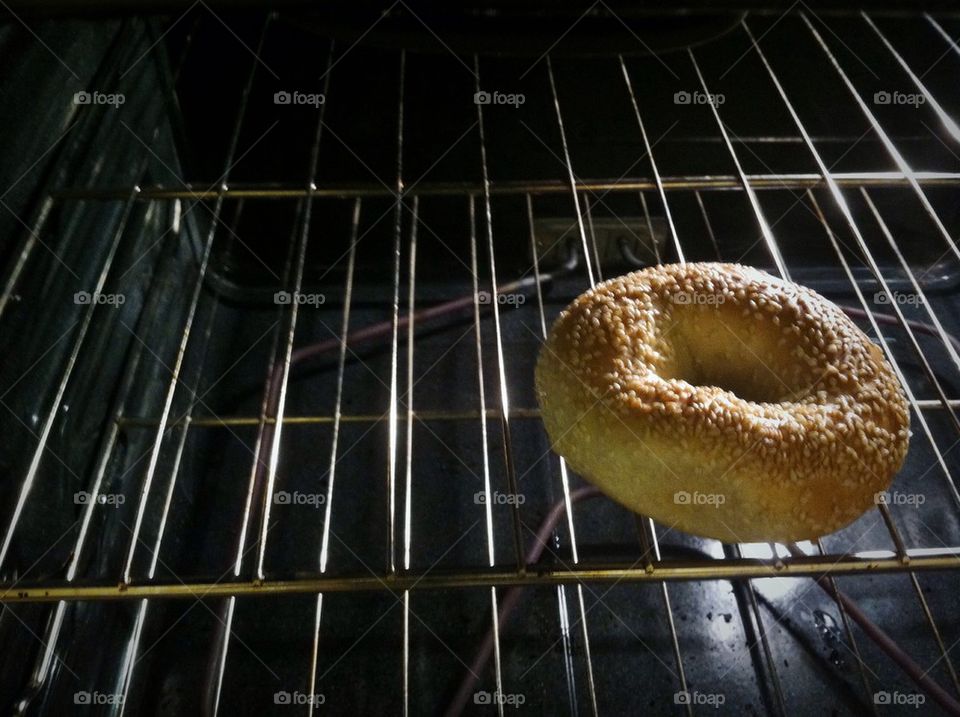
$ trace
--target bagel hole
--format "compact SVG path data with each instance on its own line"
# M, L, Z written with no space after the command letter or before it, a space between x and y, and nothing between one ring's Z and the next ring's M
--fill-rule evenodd
M692 385L716 387L730 392L744 400L757 403L777 403L790 400L803 393L806 370L801 366L794 364L789 355L777 346L779 334L766 325L751 326L745 332L743 324L717 312L712 315L701 313L686 317L672 338L673 356L661 373L662 377L683 380Z
M674 377L696 386L705 386L716 387L730 392L744 400L757 403L777 403L788 399L793 393L770 372L769 368L758 361L750 364L733 359L707 363L694 361L684 370Z

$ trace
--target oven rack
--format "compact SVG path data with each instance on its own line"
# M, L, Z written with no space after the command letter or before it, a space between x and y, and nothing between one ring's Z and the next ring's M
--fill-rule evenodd
M390 197L390 189L375 183L352 185L313 185L309 187L278 184L245 185L241 183L220 189L186 186L175 188L158 185L138 186L136 200L182 199L187 200L215 199L221 196L228 199L296 199L306 197ZM699 176L666 176L658 178L641 177L598 180L574 179L573 186L578 193L631 193L656 190L661 186L666 191L742 190L743 180L734 175L703 175ZM911 172L909 176L901 172L859 172L833 173L833 178L839 187L909 187L911 178L922 186L955 186L960 183L960 172ZM782 189L801 190L826 188L827 184L819 175L807 173L787 174L745 174L744 178L755 189ZM536 182L490 181L490 195L563 194L571 192L571 185L558 180ZM451 182L447 183L424 181L406 193L405 197L413 197L479 195L484 189L476 184ZM54 199L103 200L124 200L130 195L130 187L70 187L52 192ZM748 142L749 138L739 137L732 141L736 144Z
M636 559L620 565L592 566L578 560L575 525L578 511L570 498L569 478L563 463L557 479L562 483L572 555L569 565L526 566L519 507L512 512L514 564L495 563L489 514L489 465L482 468L487 474L488 569L413 571L409 569L409 502L406 508L397 500L398 489L406 481L406 500L417 500L411 493L411 445L407 445L406 464L399 463L400 435L411 436L413 422L464 421L476 424L486 444L488 431L499 431L506 446L506 472L512 475L511 428L519 421L539 421L537 410L511 407L502 341L500 307L491 302L497 356L484 355L477 294L484 286L477 271L477 257L486 252L491 263L488 287L494 297L500 293L494 250L496 239L490 198L501 193L526 198L532 248L535 199L543 194L568 195L575 213L577 237L590 284L602 278L594 260L588 205L598 194L647 192L664 208L670 246L677 258L685 256L669 209L673 192L731 191L745 198L776 271L790 278L790 268L760 200L765 190L797 190L818 218L862 309L886 354L903 378L897 357L880 328L876 307L861 292L825 208L838 212L876 280L886 290L887 283L841 190L853 190L872 208L876 219L896 252L897 243L872 200L871 189L898 188L920 203L945 243L945 252L960 258L960 250L925 193L927 188L960 185L960 172L919 172L907 165L894 140L884 129L807 13L795 13L814 36L897 168L888 172L832 173L819 156L817 146L799 123L796 139L808 148L822 171L814 174L748 174L742 170L743 138L730 137L720 108L713 108L717 135L712 139L722 142L737 173L719 176L660 176L655 162L656 150L645 134L643 115L634 95L636 84L621 59L620 68L642 133L652 174L648 177L584 180L577 175L567 148L562 97L557 92L552 58L544 58L562 144L557 153L567 177L556 181L499 183L488 176L483 105L476 106L481 146L482 183L427 183L408 190L403 172L403 93L404 53L398 53L401 93L397 127L397 177L394 185L319 186L311 179L305 185L234 185L228 181L257 63L253 61L232 135L231 148L222 185L204 189L189 184L177 188L145 184L124 187L66 187L53 191L31 227L0 298L0 319L13 298L24 268L41 245L39 240L53 203L68 201L125 201L125 212L136 203L170 200L214 200L213 218L196 282L191 288L194 308L209 269L210 249L220 225L224 203L231 199L299 199L290 288L301 286L313 198L335 198L352 203L353 217L348 288L354 279L352 271L363 198L394 197L395 254L391 351L390 410L383 414L351 414L340 411L348 341L342 340L338 364L337 409L329 415L285 415L283 408L295 345L298 307L291 305L273 337L275 369L283 377L276 410L267 403L269 380L265 384L261 415L127 416L121 409L109 428L91 491L95 497L118 434L128 427L152 428L158 431L155 452L169 428L180 428L183 441L192 426L256 426L259 438L251 478L261 463L267 472L265 496L271 496L284 427L300 424L333 425L334 437L343 423L386 424L391 461L385 470L390 512L386 527L389 547L386 569L355 575L325 573L289 580L270 579L264 563L271 500L245 506L244 529L261 531L254 570L240 553L232 576L216 581L211 576L152 582L125 573L112 582L87 582L70 570L66 578L33 583L28 574L0 587L0 603L56 602L60 619L68 602L89 600L149 600L224 596L317 594L317 626L320 622L323 593L388 590L401 595L405 606L412 590L486 587L495 613L500 587L576 585L580 622L590 659L583 585L653 582L660 584L682 689L687 688L668 585L672 580L748 580L756 578L901 573L909 577L955 686L960 691L949 648L924 596L916 574L922 571L960 568L960 545L936 549L911 547L893 513L882 503L876 508L895 549L860 552L828 550L820 539L805 548L805 557L794 557L783 546L770 546L770 558L745 557L737 546L735 555L711 560L665 560L660 556L656 525L648 518L639 521L643 550ZM414 397L415 321L401 322L415 311L416 262L412 257L408 269L408 295L402 295L404 268L400 263L401 247L415 257L416 232L407 237L400 231L404 211L417 216L419 197L460 195L467 200L474 234L471 237L475 320L472 320L479 365L495 364L498 385L485 385L485 371L478 371L479 411L420 411L399 400L405 389ZM939 399L918 398L905 379L916 432L924 434L957 504L960 505L947 448L941 448L925 416L945 411L960 436L960 399L949 397L928 365ZM56 420L60 405L49 406L30 472L23 479L14 513L4 529L0 567L7 556L25 502L34 497L31 493L37 463L43 458L50 425ZM203 333L192 310L180 332L182 340L165 401L168 410L180 384L179 371L187 343ZM89 532L97 501L92 501L85 510L72 561L76 565L91 538ZM960 367L959 360L930 302L923 303L944 349ZM922 356L913 330L895 301L889 303L903 333ZM784 103L794 112L759 42L753 41ZM694 51L687 52L705 93L710 89ZM948 44L945 47L960 55L960 48L931 17L927 19ZM917 293L923 295L920 281L901 254L900 260ZM873 28L900 63L898 51L865 14L862 20ZM331 482L324 533L324 552L335 494ZM344 335L351 329L349 287L342 317ZM940 103L916 77L916 88L933 107ZM766 648L763 620L755 599L751 606ZM73 360L63 369L58 396L70 381ZM856 651L856 639L842 607L846 637ZM532 307L546 330L543 297ZM83 331L76 337L72 354L74 360L83 351ZM311 153L314 169L322 132L319 126ZM400 375L398 356L405 350L409 374ZM473 57L477 92L483 62ZM776 665L769 664L779 696ZM863 665L859 665L864 683L870 684ZM50 630L59 630L60 620L52 620ZM110 265L102 267L101 288ZM750 17L741 26L750 34ZM272 454L261 457L259 451L272 448ZM335 437L331 467L336 465Z

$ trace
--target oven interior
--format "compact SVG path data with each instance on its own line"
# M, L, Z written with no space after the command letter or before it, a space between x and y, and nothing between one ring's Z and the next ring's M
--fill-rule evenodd
M153 714L311 711L427 714L447 711L467 683L469 712L692 714L712 709L743 714L911 712L924 694L811 575L827 577L956 699L960 688L952 657L960 632L955 604L960 506L955 479L960 400L958 235L960 18L951 12L742 11L693 16L614 12L602 2L585 12L505 23L495 9L469 23L401 2L379 14L229 12L200 3L168 16L8 19L3 41L36 71L9 78L4 186L0 391L0 583L0 697L5 712L54 715L77 709ZM887 499L849 527L791 552L781 544L724 545L654 523L603 498L582 497L584 482L552 453L538 413L531 376L550 320L590 285L644 266L679 261L736 261L788 276L842 305L893 360L911 396L910 454ZM523 565L548 515L560 509L535 564ZM474 662L489 632L490 658Z

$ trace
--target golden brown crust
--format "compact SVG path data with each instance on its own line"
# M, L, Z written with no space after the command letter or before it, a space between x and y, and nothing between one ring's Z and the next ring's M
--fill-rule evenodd
M811 290L746 266L714 263L656 266L603 283L577 298L557 319L541 352L536 371L537 392L546 428L555 448L575 470L627 507L686 531L731 542L789 541L813 538L842 528L874 504L875 495L888 487L906 455L910 416L902 389L881 352L838 307Z

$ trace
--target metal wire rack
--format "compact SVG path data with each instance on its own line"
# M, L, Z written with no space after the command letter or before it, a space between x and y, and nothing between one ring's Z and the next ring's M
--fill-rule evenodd
M174 350L162 359L137 327L128 327L135 338L90 470L77 477L87 489L64 570L38 581L24 565L0 586L4 604L53 602L34 681L49 671L72 602L139 600L129 632L134 656L151 605L170 598L225 598L213 702L218 706L238 598L303 594L315 597L307 691L315 692L329 595L369 591L393 593L403 609L401 654L404 709L409 709L413 596L427 590L487 589L488 610L497 615L505 586L556 587L560 636L571 656L585 669L586 707L599 712L588 616L593 589L654 582L670 638L676 688L689 689L681 627L673 606L677 581L740 581L773 693L773 709L786 713L787 698L752 579L826 576L835 590L839 575L905 575L954 689L960 688L951 654L958 626L937 621L920 576L960 568L955 448L960 430L960 397L953 391L960 365L949 294L934 286L942 261L960 261L954 207L960 182L958 98L942 95L900 47L888 16L862 14L826 19L800 11L787 16L749 15L735 33L762 85L761 113L777 103L782 131L761 137L736 134L726 114L737 99L699 106L705 131L695 139L727 166L727 170L684 173L658 118L655 135L641 71L656 59L611 58L598 66L617 77L628 122L645 152L622 177L585 177L577 165L585 125L567 120L574 97L564 94L564 60L545 55L527 79L544 93L554 135L544 140L531 129L524 137L552 157L554 177L500 180L493 170L491 114L504 112L495 105L471 104L477 170L472 178L415 180L410 170L408 101L412 56L403 51L390 54L396 91L392 126L393 181L321 180L323 143L343 144L325 115L339 101L332 82L340 57L331 46L321 78L324 98L311 133L305 182L234 182L249 101L271 72L260 60L275 18L260 31L231 128L224 167L216 182L145 182L152 156L147 142L132 184L61 184L44 199L3 286L0 319L20 309L18 298L60 207L105 203L122 209L89 293L100 295L118 278L117 258L129 219L145 207L172 207L170 228L177 243L189 243L180 227L186 205L206 207L192 271L182 276L186 308L173 329ZM634 202L649 226L646 261L751 260L788 279L808 277L803 245L815 242L855 303L850 312L877 339L909 395L914 430L909 488L930 494L926 507L883 503L851 528L789 552L786 546L727 546L689 540L702 551L683 556L660 549L670 527L637 518L638 550L620 559L594 559L582 536L604 539L603 530L571 496L580 480L548 452L529 384L533 355L566 291L581 290L613 274L602 262L594 220L613 199ZM311 245L324 233L315 223L321 204L347 216L348 241L340 240L341 304L316 314L295 300L277 307L260 357L259 410L240 414L214 412L200 379L218 327L218 296L204 291L227 252L243 250L242 216L256 203L281 205L289 228L276 289L297 297L325 278L311 275ZM169 570L161 548L178 506L178 479L187 445L200 430L228 433L247 449L245 466L229 478L240 523L226 567L191 576ZM32 507L47 495L43 465L58 459L48 446L62 419L71 382L82 365L97 361L88 342L96 320L112 308L92 302L61 340L68 349L40 415L12 506L4 512L0 567L7 568ZM313 429L324 431L318 470L324 473L312 569L274 568L272 542L288 512L275 497L291 486L281 466L288 442ZM376 439L387 457L379 475L362 477L384 508L379 540L366 552L339 538L336 529L342 485L362 478L342 471L344 454ZM111 572L88 569L91 550L105 550L97 535L111 473L129 433L150 437L135 486L125 490L131 518L125 540L112 543ZM841 113L856 134L831 137L793 92L796 74L786 67L781 33L801 37L829 72L822 79L843 101ZM420 441L449 450L456 470L474 477L481 498L469 508L417 522L424 465L417 458ZM364 233L380 216L390 222L390 246L376 260L390 280L379 322L360 324L355 306ZM836 22L884 51L904 88L923 101L909 117L869 98L870 78ZM565 516L546 561L527 564L530 526L545 508L496 498L527 493L532 470L557 488ZM432 216L456 211L465 234L445 259L465 276L462 296L424 296L418 275L450 238L432 231ZM571 274L541 263L537 216L565 206L578 262ZM669 71L684 64L685 89L709 97L737 91L704 57L710 50L692 49L669 57ZM298 365L327 354L325 411L310 410L310 392L290 388ZM960 58L953 16L910 16L952 63ZM166 370L155 413L137 412L143 365L153 359ZM448 385L430 372L449 354L470 358L471 385ZM487 88L488 59L457 57L470 96ZM446 424L472 433L479 445L469 466L444 440ZM856 654L864 691L871 695L873 681L844 607L837 602L845 640ZM424 328L459 310L469 321L454 337L422 339ZM924 244L899 237L905 223L889 216L908 205L923 224ZM380 380L384 404L354 411L356 385ZM938 144L942 162L919 165L910 132ZM795 172L767 167L764 146L789 147ZM470 559L446 560L474 525L484 535ZM798 243L776 215L786 199L809 239ZM868 135L869 162L838 172L848 152ZM493 618L495 685L507 690L497 620ZM458 537L417 557L418 532ZM366 368L364 348L374 339L387 347L382 364ZM162 314L162 289L146 293L143 316ZM529 252L530 268L503 259L506 245ZM137 662L126 660L122 690L132 682ZM726 239L737 225L755 246ZM663 220L662 242L652 227L652 213ZM515 309L508 300L521 294L529 299ZM444 399L461 391L469 400Z

